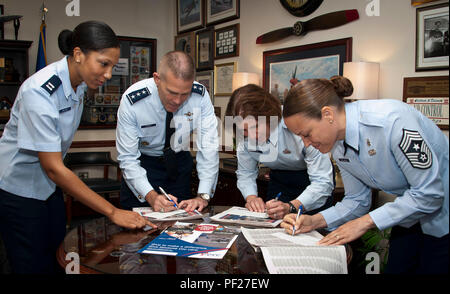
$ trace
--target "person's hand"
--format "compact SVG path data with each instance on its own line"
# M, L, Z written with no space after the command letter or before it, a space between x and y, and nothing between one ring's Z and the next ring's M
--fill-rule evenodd
M334 231L330 233L317 243L320 245L342 245L355 240L362 236L365 232L371 228L375 227L374 223L370 216L367 213L366 215L357 219L348 222L338 228Z
M139 231L122 231L111 236L110 239L111 243L116 247L126 244L136 243L145 237L156 231L156 227L151 230L145 231L141 230Z
M247 195L245 207L250 211L257 212L264 212L265 210L265 204L262 198L259 197L255 195L249 195L248 197Z
M267 215L268 214L270 218L275 219L282 219L285 215L289 213L289 204L275 199L273 199L266 202Z
M296 222L297 214L293 213L292 214L288 214L284 217L283 221L280 225L281 227L285 229L286 233L292 235L294 226L295 226L295 234L304 233L309 232L313 230L317 227L312 216L308 215L300 215Z
M132 229L137 229L145 227L147 225L153 228L157 228L157 226L136 212L121 209L115 208L112 213L109 217L112 222L122 227Z
M177 209L174 205L174 203L178 206L177 198L169 193L168 195L174 202L169 201L166 197L165 195L159 194L153 190L147 194L146 197L147 202L148 202L155 212L163 212L161 213L172 211Z
M181 201L179 205L180 210L181 209L185 209L188 212L192 212L196 209L199 211L201 211L206 207L208 206L208 202L200 197L194 197L196 198Z

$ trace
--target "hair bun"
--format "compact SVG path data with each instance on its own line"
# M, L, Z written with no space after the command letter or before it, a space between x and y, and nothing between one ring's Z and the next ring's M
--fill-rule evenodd
M342 76L334 76L330 78L330 80L334 86L336 92L339 97L347 97L352 95L353 91L353 86L350 80Z
M73 32L69 30L66 29L62 31L61 32L58 37L58 45L61 52L65 55L69 55L73 49L73 40L72 42L73 36Z

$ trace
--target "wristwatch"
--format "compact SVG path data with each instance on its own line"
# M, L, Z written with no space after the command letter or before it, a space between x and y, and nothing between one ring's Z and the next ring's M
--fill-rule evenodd
M297 208L290 202L288 202L289 206L289 213L297 213Z
M211 198L209 194L205 193L199 193L198 196L209 203L209 202Z

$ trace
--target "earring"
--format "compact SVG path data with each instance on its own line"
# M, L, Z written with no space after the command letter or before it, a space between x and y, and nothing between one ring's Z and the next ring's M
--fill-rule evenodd
M76 63L80 63L80 60L76 60Z
M332 124L333 122L333 120L329 120L329 123Z

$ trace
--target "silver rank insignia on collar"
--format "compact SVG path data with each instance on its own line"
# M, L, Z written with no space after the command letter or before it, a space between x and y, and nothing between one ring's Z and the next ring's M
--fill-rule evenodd
M368 153L371 157L372 156L376 155L376 150L374 149L372 149L368 151Z
M287 149L286 149L282 151L284 152L282 153L287 154L291 154L291 151Z
M370 148L371 144L371 143L369 139L366 140L367 146L369 146Z

